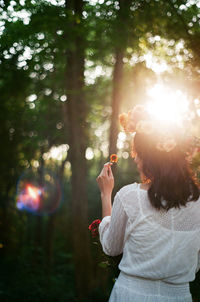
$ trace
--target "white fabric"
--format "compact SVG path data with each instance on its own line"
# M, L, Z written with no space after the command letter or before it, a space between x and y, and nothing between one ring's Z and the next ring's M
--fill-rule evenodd
M99 227L100 240L105 253L112 256L117 255L123 252L123 256L119 266L121 272L115 284L109 302L116 302L191 302L192 300L189 290L189 282L195 279L195 274L200 268L200 200L187 203L187 206L179 209L172 208L167 212L163 210L159 211L152 207L148 198L147 191L140 188L139 184L135 183L124 187L116 194L113 205L112 211L112 215L104 217Z

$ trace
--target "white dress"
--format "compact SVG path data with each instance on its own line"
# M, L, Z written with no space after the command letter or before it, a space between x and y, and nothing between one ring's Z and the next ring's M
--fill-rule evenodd
M109 302L192 302L192 299L189 288L189 282L195 280L195 275L200 267L200 197L197 201L187 203L187 206L179 209L172 208L167 212L163 210L159 211L152 207L148 198L147 191L140 188L139 184L135 183L124 187L116 194L112 210L112 215L104 217L99 227L100 240L104 251L107 255L115 256L124 253L119 266L120 274L115 283L110 297Z

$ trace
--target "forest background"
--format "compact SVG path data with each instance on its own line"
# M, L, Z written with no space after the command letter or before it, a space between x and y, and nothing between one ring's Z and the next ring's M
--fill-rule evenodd
M147 91L159 82L187 93L196 126L199 130L200 102L200 1L188 0L120 0L116 1L92 0L19 0L12 1L0 0L0 128L1 146L0 150L1 166L0 181L1 185L0 196L0 265L1 269L0 286L0 302L25 301L72 301L99 302L107 301L114 281L118 274L117 265L118 259L105 257L89 233L88 226L94 219L101 218L100 194L95 180L111 152L119 155L119 163L114 170L115 178L115 192L124 185L139 180L135 165L130 155L130 139L119 129L118 120L119 113L130 110L135 104L142 104L148 97ZM41 181L52 178L52 185L54 194L50 194L53 209L39 214L20 210L16 205L20 192L20 186L26 179L30 180L34 181L39 176ZM194 301L200 301L200 283L198 273L196 279L190 286ZM192 162L195 173L199 173L200 159L198 154Z

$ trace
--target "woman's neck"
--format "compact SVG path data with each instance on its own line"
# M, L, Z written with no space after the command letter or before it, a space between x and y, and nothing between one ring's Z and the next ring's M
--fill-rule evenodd
M141 183L140 186L140 188L144 190L148 190L150 186L150 183Z

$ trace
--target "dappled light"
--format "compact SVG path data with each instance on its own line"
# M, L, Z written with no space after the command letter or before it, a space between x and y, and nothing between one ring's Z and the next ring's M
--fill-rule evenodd
M44 160L48 160L51 159L61 161L65 156L66 158L67 152L69 149L69 145L67 144L63 144L59 146L54 146L47 152L43 154L43 156Z
M92 160L94 157L94 153L92 148L88 147L86 150L85 156L87 160Z

